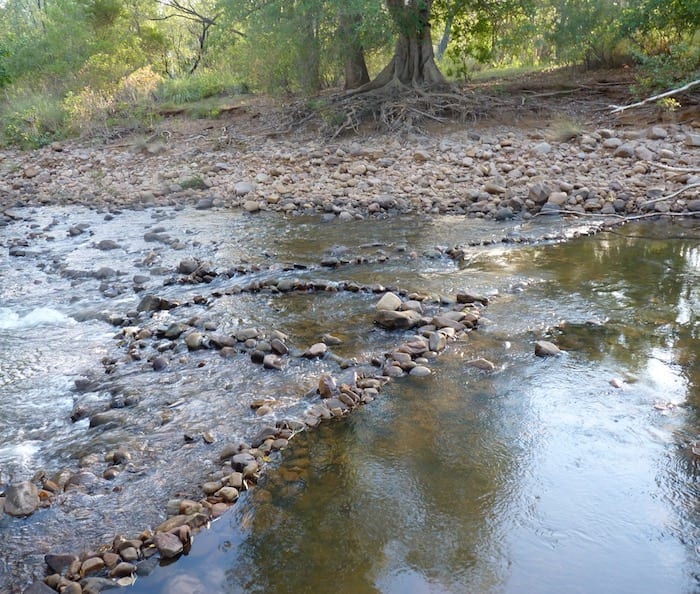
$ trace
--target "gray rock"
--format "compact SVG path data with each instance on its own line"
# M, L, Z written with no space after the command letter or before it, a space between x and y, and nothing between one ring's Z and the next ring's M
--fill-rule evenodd
M637 146L634 151L636 156L641 160L648 161L652 161L655 156L653 152L645 146Z
M687 208L689 212L696 212L700 213L700 199L692 199L694 200L689 200L687 204Z
M552 151L552 147L549 143L545 142L541 142L532 147L532 151L537 154L541 155L550 153Z
M193 331L188 334L185 338L185 342L189 350L195 350L199 349L203 347L205 342L205 338L203 334L197 331Z
M428 367L421 365L417 365L411 369L409 373L410 376L419 377L426 377L432 375L432 371Z
M289 349L285 343L281 339L277 338L273 338L270 343L270 346L273 352L281 356L289 354Z
M42 581L35 581L29 586L23 590L23 594L56 594L56 590L55 590Z
M177 307L178 303L153 295L146 295L141 300L137 308L138 312L147 311L153 311L168 310Z
M153 542L163 559L168 559L176 557L183 552L183 544L177 536L173 534L165 532L158 532L153 537Z
M321 398L329 398L333 396L337 395L338 391L336 380L331 376L326 374L321 376L319 380L318 387L317 389Z
M614 151L613 155L616 157L629 158L635 156L635 146L631 143L623 143Z
M689 147L700 147L700 134L697 134L691 133L687 135L686 140L686 145Z
M478 358L465 362L467 366L476 368L481 370L488 371L492 371L495 369L495 365L490 361L483 358Z
M280 359L277 355L273 354L268 354L263 357L263 368L268 369L280 370L282 367L282 363Z
M536 204L541 204L545 203L548 199L552 191L551 187L549 185L542 182L537 182L529 188L528 198Z
M136 567L133 563L121 562L116 565L110 572L110 577L116 578L120 578L129 576L133 575L136 571Z
M508 206L509 207L500 207L496 212L494 218L498 221L503 221L513 219L515 215L512 208Z
M649 138L653 139L657 139L657 140L666 138L669 135L665 128L659 126L655 126L650 129L649 134Z
M330 334L324 334L322 337L322 341L326 344L330 346L337 345L343 344L343 340L341 338L334 336Z
M607 149L614 150L620 147L624 143L621 139L614 137L609 137L611 138L606 138L603 142L602 146Z
M445 336L442 332L430 332L427 336L429 340L429 351L439 352L445 349L447 344L447 340Z
M98 250L107 251L120 248L119 244L112 240L102 240L95 246Z
M194 273L200 266L200 262L193 258L188 258L179 262L178 267L178 272L181 274L188 275Z
M38 508L39 504L38 488L31 481L25 481L8 486L5 492L4 510L6 514L16 517L22 517L30 515Z
M303 356L310 359L323 357L327 353L328 349L327 345L323 342L319 342L312 345L304 352Z
M535 343L535 355L541 357L555 356L561 353L561 351L556 345L551 342L542 340Z
M483 305L488 305L488 298L484 296L475 294L466 291L462 291L457 293L456 298L456 302L460 304L479 303Z
M195 206L195 210L205 210L213 208L214 204L214 199L211 197L207 197L199 199Z
M400 329L409 329L418 326L421 322L422 318L420 314L412 310L404 311L378 310L375 316L375 323L384 328L389 330Z
M243 342L252 338L257 338L260 334L259 330L255 328L243 328L235 332L236 339L241 342Z
M99 573L101 571L106 567L104 561L101 557L95 556L86 559L82 564L80 568L80 573L85 576L87 575Z
M568 196L566 192L552 192L548 198L548 202L560 206L564 205L568 201Z
M222 498L226 503L231 503L237 500L239 496L239 492L238 489L232 486L225 486L218 490L216 493L217 496Z
M431 155L427 150L419 149L414 152L413 159L415 162L422 163L431 160Z
M550 202L546 202L540 210L540 214L545 215L556 215L560 214L561 206L557 204Z
M244 196L254 191L255 189L255 184L248 182L241 181L235 184L234 189L234 194L237 196Z
M71 554L48 554L44 556L44 560L47 566L54 572L61 574L65 572L74 562L78 561L77 555Z
M401 299L397 295L392 292L387 292L380 299L375 306L377 310L385 310L396 311L401 307L402 303Z
M494 195L505 194L508 190L503 186L498 184L492 181L487 181L484 185L483 189L486 193Z

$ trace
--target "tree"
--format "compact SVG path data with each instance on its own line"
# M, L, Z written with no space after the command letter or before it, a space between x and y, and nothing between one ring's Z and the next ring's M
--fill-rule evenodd
M416 87L446 84L446 80L435 63L430 22L433 0L386 0L387 7L397 31L397 38L394 55L390 62L374 80L358 89L358 92L367 91L394 85Z
M362 22L362 17L359 13L346 10L342 10L338 17L338 36L344 55L344 88L347 90L357 88L368 83L370 79L365 59L364 50L359 33L359 28Z

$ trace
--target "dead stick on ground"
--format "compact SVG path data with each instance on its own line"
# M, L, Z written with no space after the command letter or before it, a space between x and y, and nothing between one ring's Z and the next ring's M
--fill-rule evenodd
M680 189L668 195L666 195L650 200L644 202L644 206L665 200L674 198L679 195L691 189L700 188L700 183L694 183L696 184L691 184Z
M663 98L679 94L690 89L691 88L700 84L700 79L692 81L682 87L649 97L639 102L625 106L620 106L612 105L608 107L612 109L611 114L620 113L628 109L636 108Z
M668 166L660 163L649 162L650 165L669 171L673 172L682 173L700 173L700 167L683 168L679 167Z

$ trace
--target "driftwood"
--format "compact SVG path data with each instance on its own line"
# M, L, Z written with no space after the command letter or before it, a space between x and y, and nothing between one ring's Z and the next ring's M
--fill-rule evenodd
M692 81L681 87L667 91L666 92L649 97L639 102L624 106L610 105L611 114L621 113L626 110L636 108L661 99L679 94L688 90L700 84L700 79Z

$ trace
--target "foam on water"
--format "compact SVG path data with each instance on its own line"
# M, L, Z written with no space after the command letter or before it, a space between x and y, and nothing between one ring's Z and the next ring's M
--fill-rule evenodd
M40 307L22 315L9 308L0 308L0 330L24 329L48 325L71 325L76 322L64 314L54 309L47 307Z

